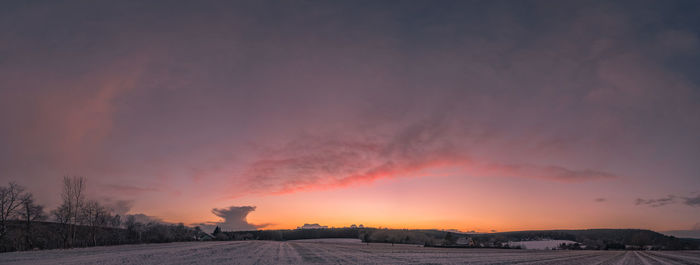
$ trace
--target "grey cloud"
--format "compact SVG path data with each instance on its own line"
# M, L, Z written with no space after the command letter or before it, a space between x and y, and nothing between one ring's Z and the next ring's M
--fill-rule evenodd
M646 205L652 207L658 207L676 203L677 201L677 197L673 195L669 195L666 197L655 199L642 199L640 198L636 199L635 204L638 205Z
M693 32L689 31L677 30L666 30L668 31L661 32L658 36L658 40L660 44L661 48L668 49L675 52L691 52L697 49L697 48L700 43L700 41L697 34Z
M635 202L636 205L647 205L653 207L658 207L678 203L680 202L685 205L693 207L700 207L700 193L699 195L691 196L669 195L666 197L655 199L646 199L638 198Z
M130 211L134 204L134 200L124 200L111 198L107 197L108 198L102 198L100 201L103 206L114 213L115 214L117 214L121 216L126 216L126 214Z
M137 214L129 214L125 216L126 217L121 220L124 222L128 220L133 219L135 223L136 222L144 224L152 223L169 224L171 224L170 223L163 221L161 218L140 213L135 213Z
M700 207L700 194L699 194L694 197L683 197L684 203L685 204L689 206L698 207Z
M254 206L231 206L227 208L216 208L212 209L212 213L221 218L222 220L218 222L210 222L194 224L200 226L205 231L213 231L215 226L219 226L224 231L235 231L254 230L268 226L270 224L252 224L247 221L247 216L257 208Z

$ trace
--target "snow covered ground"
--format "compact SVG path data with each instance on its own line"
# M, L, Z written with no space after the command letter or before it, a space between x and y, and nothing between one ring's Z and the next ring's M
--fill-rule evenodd
M617 264L621 265L634 264L700 264L700 251L680 251L670 252L648 251L552 251L530 250L444 248L431 248L412 245L370 244L359 244L355 241L330 240L331 242L317 242L291 241L287 242L265 241L190 242L180 243L129 245L63 250L54 250L4 253L0 253L0 264L184 264L466 264Z
M509 242L509 246L513 247L520 246L524 249L535 249L539 250L552 249L559 247L562 243L569 244L575 244L576 242L568 240L539 240L535 241L527 241Z
M330 243L351 244L364 244L360 239L348 238L321 238L319 239L311 239L291 240L286 242L310 243Z

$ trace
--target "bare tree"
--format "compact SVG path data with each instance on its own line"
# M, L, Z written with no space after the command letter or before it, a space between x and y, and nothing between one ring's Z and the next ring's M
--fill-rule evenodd
M51 212L51 214L54 218L56 222L60 224L58 231L62 238L64 247L68 247L68 242L71 234L70 233L69 225L70 221L70 208L64 203L56 209Z
M117 214L113 216L109 219L109 225L112 227L116 228L120 228L122 224L121 217L119 214Z
M142 235L145 230L145 228L144 224L137 221L136 221L134 216L132 215L128 215L127 220L126 218L125 224L127 231L131 234L136 234L136 238L138 242L142 242Z
M85 199L85 186L86 180L84 177L76 176L70 177L66 176L63 180L63 190L61 195L62 203L53 213L53 214L58 222L64 224L63 228L65 230L63 234L65 247L70 247L75 240L77 232L76 225L80 222L81 212Z
M10 182L8 187L0 187L0 241L6 236L7 232L7 221L11 219L17 215L17 211L20 206L22 202L22 198L25 188L13 182Z
M46 217L44 213L44 207L35 203L32 193L26 193L23 197L21 202L22 206L19 212L19 216L25 224L25 229L24 233L25 237L25 241L28 249L33 249L32 234L32 223L36 221L44 220Z
M94 245L96 246L97 244L96 236L98 228L107 225L107 220L108 214L107 210L96 201L88 201L82 209L82 220L90 229L90 234Z

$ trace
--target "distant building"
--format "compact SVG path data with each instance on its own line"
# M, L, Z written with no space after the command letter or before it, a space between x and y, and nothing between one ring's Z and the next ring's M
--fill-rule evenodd
M195 235L195 239L199 241L209 241L214 239L214 237L207 233L203 232L196 236Z
M327 226L322 226L316 223L314 224L305 224L302 226L297 227L297 229L326 229L329 227Z
M461 237L456 240L455 244L460 245L472 247L476 246L475 245L475 244L471 237Z

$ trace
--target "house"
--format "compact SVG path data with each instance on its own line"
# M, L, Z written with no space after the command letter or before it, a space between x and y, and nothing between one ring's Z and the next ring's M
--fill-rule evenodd
M214 240L214 237L208 233L202 232L195 236L195 240L202 241L209 241Z
M471 237L460 237L456 240L455 244L458 245L473 247L475 246L475 243Z
M302 226L297 227L297 229L328 229L328 226L322 226L317 223L311 224L306 224L306 223Z

